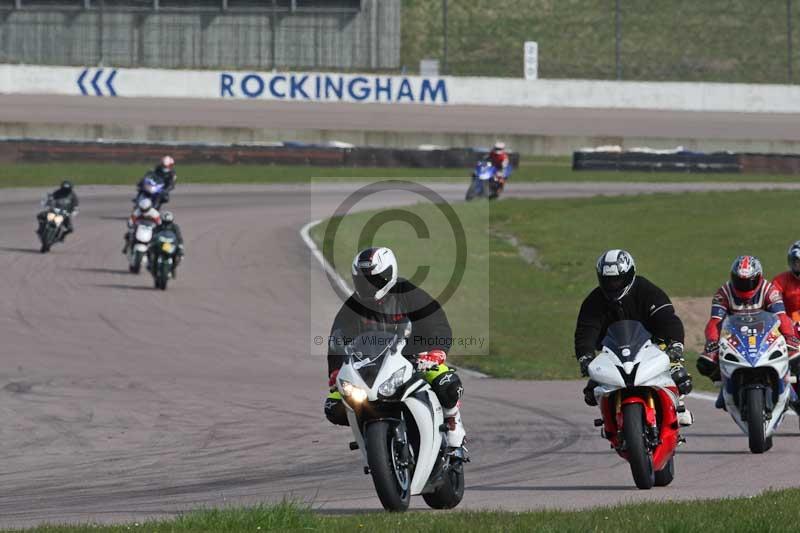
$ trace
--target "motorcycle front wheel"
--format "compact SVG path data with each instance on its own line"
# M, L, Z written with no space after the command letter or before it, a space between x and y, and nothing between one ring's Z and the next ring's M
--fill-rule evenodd
M143 257L142 252L134 251L131 263L129 265L129 272L135 274L139 274L141 268L142 258Z
M632 403L623 406L623 431L628 453L628 459L635 484L640 489L651 489L655 483L655 474L653 468L652 457L645 444L644 421L644 408L642 404Z
M749 447L752 453L757 454L765 453L771 446L771 439L766 439L766 427L764 409L764 390L757 388L751 388L746 391L747 404L746 409L747 413L748 433Z
M376 491L383 506L386 510L395 512L407 510L410 502L410 488L412 473L410 466L401 464L401 448L395 438L395 424L385 421L378 421L368 424L366 431L366 446L368 463Z

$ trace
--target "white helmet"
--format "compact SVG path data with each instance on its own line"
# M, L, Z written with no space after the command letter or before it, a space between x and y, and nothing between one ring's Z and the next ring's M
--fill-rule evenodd
M505 143L500 141L496 141L493 147L493 151L503 151L507 148L506 147Z
M142 212L146 212L151 209L153 205L152 200L146 197L144 197L140 199L138 203L138 207Z
M606 298L611 301L619 301L629 292L633 285L636 277L636 271L634 259L630 253L625 250L617 249L605 251L598 259L596 266L596 270L599 286Z
M356 255L352 264L352 277L355 290L358 296L363 299L377 301L385 297L397 281L397 272L398 268L396 258L392 250L384 247L377 247L363 250Z

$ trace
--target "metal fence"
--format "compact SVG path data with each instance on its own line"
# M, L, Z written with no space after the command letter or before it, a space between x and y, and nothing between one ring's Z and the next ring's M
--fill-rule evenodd
M0 0L0 62L60 65L110 65L119 67L268 69L281 68L324 70L367 70L390 71L399 69L400 47L400 0L71 0Z
M523 77L523 42L536 40L539 51L539 77L546 78L707 81L767 83L796 83L800 77L796 48L800 38L800 0L599 0L473 0L469 2L450 0L404 0L402 64L410 71L416 70L422 58L438 59L444 72L457 75Z

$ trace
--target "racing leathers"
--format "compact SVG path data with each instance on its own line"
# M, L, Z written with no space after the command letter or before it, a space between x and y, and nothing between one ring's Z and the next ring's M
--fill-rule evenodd
M617 301L606 298L601 288L597 287L589 294L582 304L579 313L574 336L575 354L581 366L582 373L586 375L589 362L595 357L596 351L600 350L608 327L613 323L623 320L634 320L642 323L645 328L660 344L664 344L672 362L671 374L681 395L689 393L692 387L691 377L683 366L684 327L669 298L664 291L644 277L637 275L629 291ZM597 405L594 395L595 382L591 379L584 390L585 402L590 405ZM686 425L691 424L691 414L681 422Z
M73 188L60 188L49 194L44 207L57 207L65 211L63 226L65 230L61 237L62 242L66 236L74 231L74 228L71 219L79 204L79 199ZM37 233L41 233L43 227L46 220L47 209L37 214L37 218L39 225Z
M179 225L173 221L169 222L165 220L159 225L157 232L163 232L167 231L175 233L177 250L172 267L171 274L174 279L176 276L176 270L179 265L184 254L184 240ZM151 260L151 264L155 264Z
M785 313L794 324L795 332L796 337L800 331L800 279L790 271L786 271L776 276L772 281L772 285L780 294L784 303Z
M127 221L127 226L128 228L124 236L125 244L122 253L126 255L131 244L132 232L137 223L144 220L149 220L155 223L157 226L161 224L161 217L159 211L152 207L146 211L142 211L139 207L136 207Z
M329 339L328 361L329 385L332 389L325 402L325 415L332 424L348 425L346 410L339 392L334 389L336 376L345 359L344 348L353 338L364 332L390 328L406 321L411 321L411 334L403 350L403 355L416 364L418 370L424 370L426 379L436 394L443 407L445 422L448 427L447 438L449 447L458 448L463 445L464 432L459 411L463 389L459 376L445 364L446 355L452 344L452 331L444 310L427 292L405 279L399 277L397 282L379 302L362 302L356 294L349 297L335 317Z
M727 282L717 290L712 300L711 316L705 328L706 345L697 362L698 371L713 381L719 381L718 346L722 322L728 314L737 314L761 310L774 313L780 321L780 332L785 337L789 349L790 367L794 369L799 362L797 347L798 342L794 325L786 313L784 303L779 289L769 282L762 280L749 299L738 296L734 291L731 282Z

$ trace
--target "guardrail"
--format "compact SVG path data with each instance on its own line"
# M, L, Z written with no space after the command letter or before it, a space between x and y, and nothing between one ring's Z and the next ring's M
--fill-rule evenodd
M115 163L148 163L164 155L167 151L183 164L203 163L226 164L260 164L356 167L471 168L487 151L477 148L393 149L386 148L326 146L297 143L286 143L266 146L258 145L229 145L197 143L86 142L38 139L0 139L0 160L12 163L79 162L91 161ZM511 159L513 166L519 166L520 154L512 153Z

